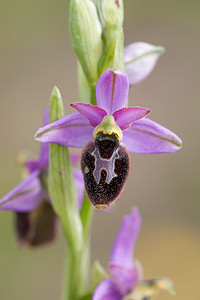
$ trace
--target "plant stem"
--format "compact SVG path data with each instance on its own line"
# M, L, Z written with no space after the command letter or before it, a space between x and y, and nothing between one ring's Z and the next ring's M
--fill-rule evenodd
M96 83L93 83L90 88L90 102L92 105L96 105Z
M84 292L85 288L85 281L86 277L84 265L84 253L83 251L77 252L72 249L69 246L67 249L66 257L65 274L64 291L62 299L65 300L77 300L82 293Z
M83 247L80 252L79 250L78 252L69 245L68 246L66 254L65 273L64 280L65 280L64 284L64 288L62 298L62 300L75 300L79 299L82 295L86 293L88 288L88 283L89 275L90 267L89 269L90 263L90 234L88 231L87 239L86 237L85 242Z

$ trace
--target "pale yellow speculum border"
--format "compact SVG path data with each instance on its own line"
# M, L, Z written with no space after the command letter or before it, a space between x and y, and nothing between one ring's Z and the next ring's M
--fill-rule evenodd
M101 123L95 127L94 131L93 132L93 136L95 140L97 136L100 132L103 132L103 134L110 134L108 135L114 134L116 135L119 141L119 143L122 139L123 135L121 130L115 121L114 117L110 115L106 115L103 119Z

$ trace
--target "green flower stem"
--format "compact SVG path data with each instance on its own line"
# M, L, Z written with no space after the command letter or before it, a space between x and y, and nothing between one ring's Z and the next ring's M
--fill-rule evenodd
M80 101L84 103L90 103L94 105L96 105L96 80L94 83L90 84L89 83L81 66L79 62L78 63L78 79L79 93Z
M99 61L98 66L98 73L99 77L107 68L115 68L120 70L124 73L124 59L123 55L124 45L124 39L123 28L121 28L116 35L114 40L112 39L108 44L107 36L103 43L105 44L102 56Z
M68 148L66 147L55 144L50 144L49 174L48 179L48 188L54 209L61 221L66 239L68 243L66 277L65 300L78 299L78 296L82 293L84 285L83 281L85 277L85 271L83 267L84 254L83 229L81 219L77 207L77 202L76 191L74 183L74 179L72 171L72 167ZM49 108L50 122L52 122L64 116L64 109L61 96L59 90L55 87L53 90L50 100Z
M90 103L94 105L96 105L96 83L95 83L91 85L90 90Z
M74 252L70 247L68 247L66 253L66 258L64 272L64 276L62 300L72 300L72 299L76 300L82 297L83 293L84 295L87 290L88 282L88 259L89 255L88 248L84 246L84 250L79 253Z
M88 81L81 66L79 62L77 64L78 81L79 93L79 97L80 101L86 103L90 103L90 86Z
M76 252L69 247L68 247L66 255L66 276L65 278L66 282L64 300L73 300L71 299L77 300L84 292L86 288L87 282L87 269L85 269L85 258L84 251Z

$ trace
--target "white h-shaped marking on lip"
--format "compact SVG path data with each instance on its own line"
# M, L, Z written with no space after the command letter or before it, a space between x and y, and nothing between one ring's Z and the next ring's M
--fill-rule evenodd
M118 149L115 149L110 159L105 159L101 158L99 151L99 150L96 146L95 149L91 154L95 157L95 168L93 172L93 175L97 184L99 184L101 176L101 171L104 170L105 170L107 174L106 179L106 183L109 184L114 177L117 177L117 175L114 171L115 167L115 160L119 158Z

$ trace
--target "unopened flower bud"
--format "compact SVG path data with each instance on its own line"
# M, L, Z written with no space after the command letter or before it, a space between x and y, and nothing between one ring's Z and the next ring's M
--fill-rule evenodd
M141 42L136 42L138 43L134 43L130 44L124 48L124 56L125 72L127 73L130 85L133 85L143 80L151 73L155 66L157 61L160 56L164 51L164 48L160 46L155 46L147 43Z
M121 30L123 23L124 11L123 4L123 0L104 0L100 1L100 8L101 16L106 26L106 31L107 41L115 39L117 34L118 34L119 30Z
M99 56L101 39L101 26L98 17L95 5L91 0L70 0L70 32L72 44L74 50L78 58L86 77L90 84L96 83L97 79L97 65Z
M124 65L123 50L124 46L123 23L123 15L124 17L123 0L99 0L98 5L99 15L101 20L102 26L105 31L103 42L103 53L98 65L98 71L99 75L103 73L107 68L114 68L124 71Z

